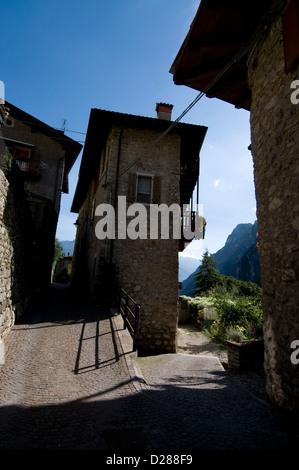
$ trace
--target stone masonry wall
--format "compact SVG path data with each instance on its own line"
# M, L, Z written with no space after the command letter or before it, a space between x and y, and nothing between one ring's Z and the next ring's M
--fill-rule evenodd
M149 351L164 352L176 352L176 336L178 317L178 252L179 240L167 239L150 240L148 235L148 240L116 240L114 244L114 261L118 268L118 281L141 306L139 334L137 346L140 353ZM180 203L179 186L180 138L175 135L169 135L143 159L135 165L121 178L119 186L119 195L129 195L130 177L128 173L141 172L152 174L160 178L160 197L159 204L165 203L169 206L174 203ZM121 148L121 166L120 170L138 156L157 136L154 132L137 131L128 129L123 135L123 144Z
M14 324L16 318L22 314L30 297L30 264L29 260L30 252L30 241L26 238L28 235L27 216L25 197L22 190L22 182L14 171L10 172L9 180L0 168L0 338L4 338Z
M299 67L291 73L285 73L282 21L280 16L272 25L270 29L251 56L249 67L249 81L252 93L251 120L252 148L257 205L258 228L260 243L260 253L262 277L264 315L265 370L267 377L267 392L272 402L279 406L291 409L299 408L299 365L293 364L290 359L292 351L291 342L299 339L299 164L298 154L299 148L299 105L293 105L290 98L292 81L299 78Z
M0 247L0 338L4 337L14 323L14 314L12 306L11 291L11 268L10 264L12 259L12 248L6 228L3 222L3 217L6 201L6 197L8 190L8 182L2 170L0 170L0 238L1 242Z
M75 271L73 282L84 272L83 277L89 285L90 292L97 298L103 288L103 280L98 275L105 260L109 261L111 255L116 271L117 282L141 305L138 351L174 352L176 348L176 336L178 317L178 254L179 240L152 240L148 239L98 240L95 235L95 227L99 218L93 216L92 223L78 226L73 267ZM120 172L139 156L160 134L148 129L121 128L114 125L107 140L107 145L101 157L105 162L89 189L89 194L79 213L79 217L87 217L91 208L103 203L114 204L116 167L118 156L120 156ZM142 159L119 179L117 194L128 198L130 191L130 174L138 172L155 175L160 178L160 203L171 204L180 202L179 186L180 160L180 136L173 134L167 136ZM80 252L83 254L88 263L82 263ZM103 188L105 181L114 181ZM127 198L127 205L131 204Z

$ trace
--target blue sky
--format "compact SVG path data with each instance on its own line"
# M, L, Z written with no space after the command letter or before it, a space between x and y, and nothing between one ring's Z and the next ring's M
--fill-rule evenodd
M197 92L186 87L175 85L169 70L188 31L200 2L192 0L54 0L50 1L34 0L0 0L1 12L1 68L0 79L5 83L5 99L51 126L61 129L66 119L67 136L84 143L90 111L93 107L114 111L154 117L156 102L167 102L174 105L172 117L176 119L193 100L197 96ZM249 112L235 109L232 105L213 99L203 98L181 121L208 126L208 132L201 152L200 177L200 199L207 222L206 240L191 243L183 255L200 257L206 248L212 253L220 249L235 226L240 223L253 223L256 219L252 158L248 148L250 140ZM76 232L74 224L77 215L69 213L76 185L81 157L81 153L70 174L70 194L62 196L61 210L56 236L61 240L74 240Z

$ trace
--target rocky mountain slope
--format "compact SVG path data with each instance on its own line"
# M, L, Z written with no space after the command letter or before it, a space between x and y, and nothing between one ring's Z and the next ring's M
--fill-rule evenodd
M216 260L218 269L221 274L234 277L240 280L257 283L260 286L260 268L259 255L257 247L257 221L253 224L239 224L228 237L223 248L211 255ZM182 295L194 296L194 275L200 268L200 264L195 272L182 282L182 288L179 293Z

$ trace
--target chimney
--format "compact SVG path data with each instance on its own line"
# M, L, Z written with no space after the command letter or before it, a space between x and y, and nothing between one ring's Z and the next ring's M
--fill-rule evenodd
M156 106L157 117L158 119L171 120L171 116L173 105L164 103L157 103Z

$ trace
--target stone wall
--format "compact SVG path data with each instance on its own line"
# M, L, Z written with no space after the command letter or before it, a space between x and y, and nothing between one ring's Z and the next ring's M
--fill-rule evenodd
M7 177L0 168L0 338L4 338L13 325L16 318L22 314L30 298L31 291L30 290L30 236L28 224L28 215L25 195L23 191L23 184L18 172L12 169Z
M265 368L267 379L267 392L272 402L279 406L291 409L299 408L299 365L295 365L290 361L292 340L299 340L299 183L299 162L298 158L299 140L299 105L293 105L290 99L292 81L299 78L299 67L289 74L285 73L283 33L281 17L275 20L270 29L261 42L254 50L249 62L249 81L252 93L251 124L252 153L254 162L254 173L256 192L263 294L264 322Z
M176 352L176 333L178 318L178 240L165 240L161 239L153 240L133 240L114 240L113 260L118 268L118 283L125 288L141 306L139 336L136 344L139 351ZM164 203L169 206L174 203L179 204L179 184L180 138L175 135L169 135L143 159L130 169L130 172L123 175L119 185L119 195L129 195L130 173L140 172L152 174L160 178L160 198L158 204ZM123 135L123 142L121 156L122 163L120 170L143 152L157 136L154 132L127 130ZM134 143L132 152L132 141Z
M264 350L263 341L255 340L249 341L243 341L239 343L231 341L227 341L228 365L230 369L250 370L259 369L263 366L264 354Z

